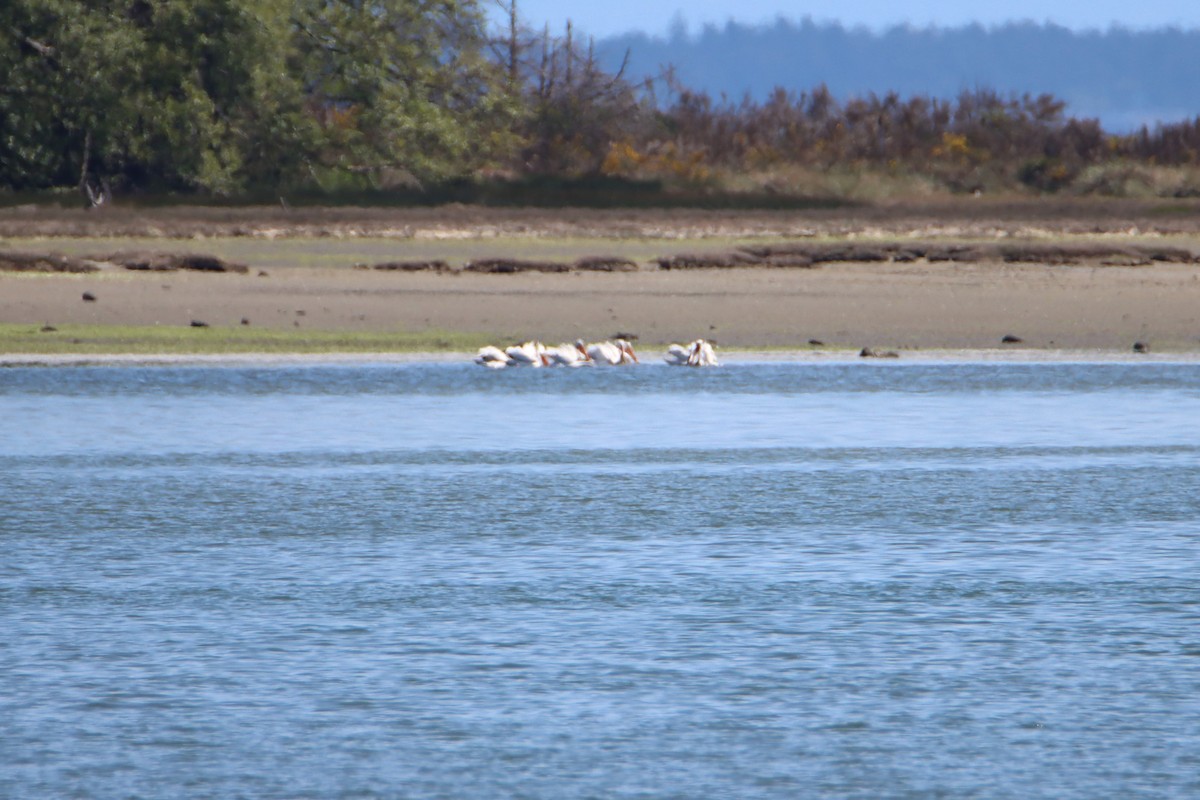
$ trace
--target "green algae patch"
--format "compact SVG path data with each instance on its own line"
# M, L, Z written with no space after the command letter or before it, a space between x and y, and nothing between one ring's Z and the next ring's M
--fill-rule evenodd
M496 338L481 334L436 330L384 332L311 330L287 331L239 327L207 326L201 327L72 325L45 326L0 323L0 354L104 355L109 354L159 355L276 353L280 354L457 352L474 350Z

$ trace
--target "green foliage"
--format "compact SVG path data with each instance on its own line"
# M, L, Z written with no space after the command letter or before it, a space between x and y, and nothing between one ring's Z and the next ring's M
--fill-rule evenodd
M129 84L131 67L136 58L137 43L128 24L110 25L106 11L68 0L15 0L0 9L0 74L6 77L0 84L0 167L8 184L19 188L76 184L85 167L84 158L92 142L107 139L109 134L128 127L122 95L119 88Z
M296 6L295 58L323 133L322 164L366 176L376 186L398 177L422 182L467 174L493 156L499 143L492 129L507 130L513 107L497 66L485 57L484 20L474 3L454 0L381 0L365 3L354 0L306 0Z
M76 185L92 175L128 189L200 190L218 195L267 186L292 186L308 181L321 166L376 177L391 169L423 180L466 174L505 142L490 131L513 114L509 94L499 88L497 67L484 56L483 19L472 0L391 0L371 3L305 0L299 4L278 0L12 0L0 8L0 172L0 184L17 190Z
M112 354L163 355L273 353L349 353L462 352L473 351L495 337L487 335L433 329L417 332L385 332L310 330L300 331L237 327L141 326L60 325L53 331L42 331L39 326L0 323L0 353L55 354Z
M91 174L130 186L173 189L202 189L218 193L237 190L247 182L296 168L282 154L305 138L298 82L278 78L286 52L276 44L286 32L285 3L275 0L161 0L152 4L146 0L13 0L0 13L0 72L9 77L0 90L0 115L6 135L0 145L0 181L16 188L75 185Z
M714 99L666 77L667 99L601 68L590 41L525 30L509 0L509 29L490 40L479 0L8 0L0 4L0 189L25 192L107 183L119 192L202 193L214 197L392 193L398 196L495 195L493 178L501 178L516 203L539 181L586 182L600 177L660 185L679 196L703 199L713 189L819 197L821 190L796 186L796 176L825 175L820 185L854 184L847 197L863 193L857 174L918 181L949 191L1012 189L1194 195L1195 179L1168 181L1152 170L1200 166L1200 120L1108 137L1096 121L1068 118L1064 103L1051 95L1003 95L987 90L963 92L953 99L876 94L840 100L824 85L798 95L778 89L764 101ZM605 187L589 195L607 203L621 196ZM624 195L636 203L661 193L637 191ZM572 198L578 193L538 190L535 195Z

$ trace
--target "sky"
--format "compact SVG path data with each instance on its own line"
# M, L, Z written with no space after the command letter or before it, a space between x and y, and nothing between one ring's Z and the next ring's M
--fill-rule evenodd
M922 28L930 25L955 27L977 22L988 26L1013 21L1050 22L1074 29L1106 29L1115 24L1137 29L1173 26L1190 29L1200 28L1200 0L961 0L803 0L693 0L689 2L633 0L517 0L521 17L537 29L547 22L554 29L561 29L570 18L579 32L599 38L632 31L664 35L675 21L682 19L693 33L706 24L722 25L730 19L746 24L769 23L780 16L799 21L807 16L818 22L838 22L848 27L863 26L877 30L906 23ZM494 7L495 0L481 0Z

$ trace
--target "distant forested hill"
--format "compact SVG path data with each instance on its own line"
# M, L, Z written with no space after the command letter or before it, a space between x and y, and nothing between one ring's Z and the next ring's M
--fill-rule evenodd
M689 34L682 26L663 39L637 33L606 39L596 45L607 67L616 68L627 49L631 55L627 77L635 79L660 72L663 65L674 65L678 79L687 87L736 100L748 93L761 101L776 85L798 93L824 83L838 98L893 92L949 98L964 90L985 88L1007 93L1050 93L1068 102L1068 115L1099 118L1108 130L1127 131L1146 124L1196 118L1200 113L1200 30L1133 31L1117 28L1102 32L1075 32L1058 26L1023 23L994 28L919 29L900 26L880 33L805 20L797 23L781 19L770 26L751 26L733 23Z

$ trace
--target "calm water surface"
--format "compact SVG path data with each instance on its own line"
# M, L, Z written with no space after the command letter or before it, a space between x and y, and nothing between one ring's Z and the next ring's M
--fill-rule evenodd
M1186 798L1200 796L1200 364L859 364L740 364L709 371L666 369L489 372L470 365L0 369L0 797L529 798Z

